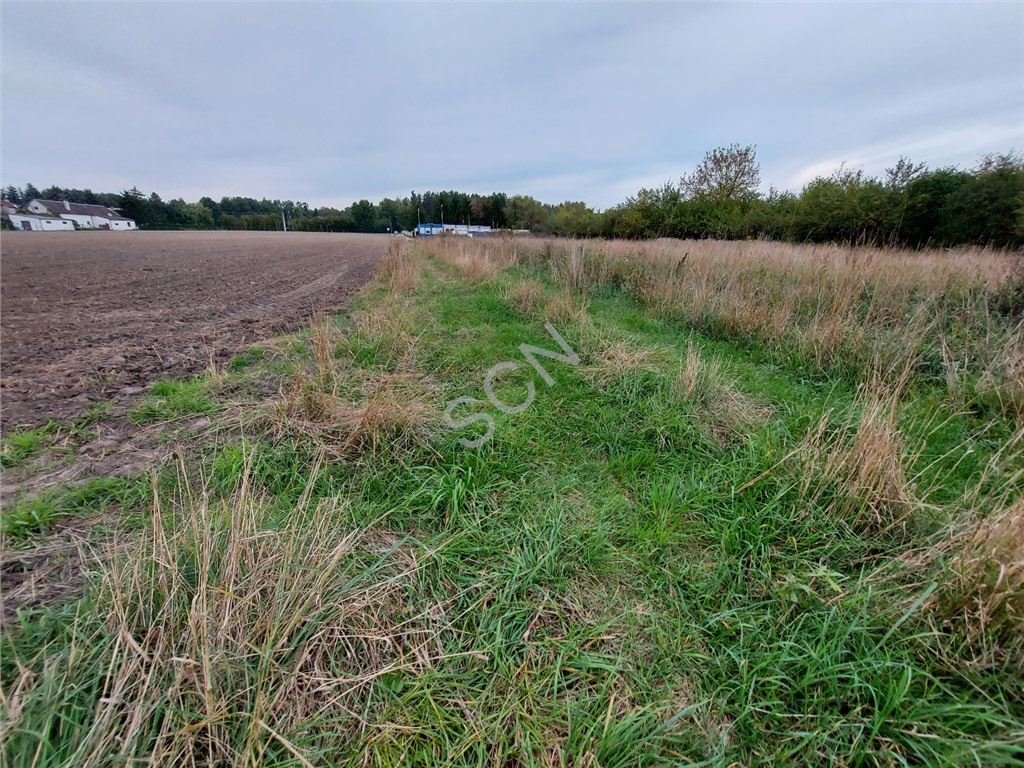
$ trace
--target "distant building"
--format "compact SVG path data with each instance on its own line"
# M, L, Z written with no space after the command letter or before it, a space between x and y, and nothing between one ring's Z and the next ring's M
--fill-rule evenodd
M484 235L492 233L492 229L490 226L478 225L454 224L438 224L428 223L418 225L414 231L414 236L431 236L443 234L451 234L471 237L479 235Z
M75 225L73 221L63 219L57 216L18 212L16 207L12 213L5 205L2 213L10 222L13 229L28 231L75 231Z
M70 222L73 229L96 229L126 231L136 229L135 221L122 216L113 209L100 205L86 204L51 200L33 199L25 208L26 212L42 217L55 217Z

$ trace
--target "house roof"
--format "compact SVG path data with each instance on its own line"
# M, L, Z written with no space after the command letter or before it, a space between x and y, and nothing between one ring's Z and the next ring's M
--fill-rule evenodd
M121 216L108 207L100 205L50 200L37 199L32 202L37 202L44 206L48 211L56 215L66 214L96 216L112 220L130 220Z
M8 216L15 216L34 219L63 220L61 217L48 213L37 213L26 210L14 210L4 209L4 214Z

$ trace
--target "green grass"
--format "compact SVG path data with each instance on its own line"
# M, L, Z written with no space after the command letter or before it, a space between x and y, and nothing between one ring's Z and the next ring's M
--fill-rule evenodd
M95 478L79 486L51 489L39 495L19 500L4 509L0 524L0 534L11 539L26 539L36 534L44 533L60 520L70 516L103 513L110 505L115 504L128 513L141 509L147 498L149 485L143 480L123 477L110 476Z
M9 765L67 765L92 748L108 762L147 758L156 747L164 762L367 765L1019 765L1024 741L1024 688L1014 667L973 665L955 656L956 638L932 630L921 608L938 574L910 580L879 577L908 548L926 544L945 521L941 511L984 475L986 463L1005 441L1010 427L953 411L926 386L916 390L901 413L901 429L919 451L915 473L935 509L904 531L859 532L821 497L809 503L798 472L781 462L825 414L837 429L858 419L857 389L843 378L827 379L731 340L705 336L680 323L651 317L619 291L602 290L588 302L592 328L558 327L585 360L578 366L544 360L556 383L550 388L535 376L536 400L518 415L486 409L495 422L494 438L480 449L463 449L457 438L479 435L480 425L436 431L429 445L384 446L372 455L320 455L316 440L300 434L254 434L244 443L211 446L189 460L187 477L163 478L160 517L173 554L156 557L149 536L119 582L131 598L102 586L83 598L76 618L59 609L30 621L2 653L5 691L18 680L15 658L37 675L4 747ZM515 312L504 303L499 281L529 277L548 282L542 271L518 267L491 283L468 286L443 264L430 263L410 311L415 334L414 364L438 389L441 403L463 396L485 400L482 377L492 364L511 359L522 366L495 390L507 402L521 402L528 369L517 347L524 342L554 349L540 316ZM672 397L672 379L691 343L744 395L770 409L771 418L724 442L707 430L705 404ZM358 333L339 363L337 391L356 398L365 373L393 372L404 363ZM216 408L199 379L155 386L144 419L166 419ZM652 369L623 370L595 383L594 336L663 351ZM295 368L312 367L308 345L296 345L289 355ZM128 636L153 660L143 665L121 639ZM244 366L251 376L272 362L258 359ZM123 678L121 699L110 693Z
M68 422L64 423L52 420L39 427L14 429L0 440L0 467L6 469L16 467L47 450L58 446L65 452L95 437L94 426L108 414L112 406L110 402L98 402L93 404L81 415Z
M266 352L262 348L254 346L235 356L231 360L229 364L229 369L233 371L240 371L252 366L264 358Z
M141 403L132 412L132 417L136 422L141 423L171 420L188 416L209 414L218 410L219 406L208 394L206 381L202 376L190 379L162 379L152 386Z
M3 437L0 447L0 467L9 468L16 466L36 455L49 444L57 429L57 423L51 422L41 427L15 430Z

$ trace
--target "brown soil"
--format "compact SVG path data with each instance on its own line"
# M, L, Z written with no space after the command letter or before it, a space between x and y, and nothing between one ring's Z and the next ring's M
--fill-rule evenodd
M257 341L305 325L314 310L336 311L344 307L348 297L370 278L388 247L387 236L298 233L194 232L89 232L63 233L5 232L0 241L2 276L0 283L0 354L3 430L81 415L93 401L122 402L137 395L146 384L160 377L198 372Z

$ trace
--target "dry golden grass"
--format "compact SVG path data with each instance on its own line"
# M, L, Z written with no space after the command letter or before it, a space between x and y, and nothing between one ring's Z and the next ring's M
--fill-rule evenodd
M383 260L378 272L378 279L391 293L411 293L419 286L422 276L421 262L412 254L411 249L404 239L392 239L387 256Z
M303 498L292 513L271 525L271 505L252 489L247 469L233 498L215 502L182 479L180 495L167 510L157 498L150 527L124 555L99 564L101 583L97 597L109 616L105 630L85 623L77 636L95 633L94 648L57 649L40 679L25 669L6 700L7 727L17 727L22 711L19 701L46 686L74 685L100 665L102 690L73 763L80 766L122 765L126 755L146 756L148 765L263 765L269 750L290 753L300 765L310 764L294 743L314 721L330 715L339 741L358 733L360 719L338 715L357 708L378 677L392 673L419 675L444 658L440 635L447 630L442 605L423 611L409 608L408 593L421 568L417 549L385 530L345 528L343 511L326 499L315 505Z
M479 283L493 278L502 270L514 263L511 259L515 258L515 252L510 252L499 242L493 242L490 248L479 248L480 240L451 236L423 238L420 242L422 248L458 270L464 278L473 283Z
M415 354L416 337L415 333L416 323L413 304L407 299L388 298L369 307L353 313L352 320L357 337L348 339L350 354L355 354L355 344L361 344L370 348L375 356L382 361L387 361L405 369L410 368Z
M1024 357L1024 333L999 311L997 299L1015 275L1020 255L978 248L920 251L827 245L805 245L755 241L581 241L535 238L458 240L446 238L425 247L478 281L511 264L547 264L554 281L574 294L584 295L599 285L616 285L660 316L682 319L700 329L752 339L783 353L795 353L822 369L847 368L869 377L880 371L895 371L904 360L925 372L945 369L958 384L956 392L967 392L960 379L982 377L979 395L1018 418L1024 417L1020 362Z
M713 358L709 360L701 355L696 345L691 342L688 346L686 358L671 382L671 395L676 399L690 404L701 427L721 445L727 445L747 437L752 430L764 426L771 417L771 409L744 393L725 377L720 360Z
M505 287L502 293L502 299L519 314L528 316L534 313L543 300L545 291L543 284L536 280L529 279L516 282Z
M659 363L664 361L666 354L664 350L645 346L641 346L625 341L617 341L610 344L606 343L596 355L595 364L583 369L583 373L596 385L604 387L623 377L639 373L656 373L659 369Z
M913 486L905 471L911 460L898 427L898 401L893 397L881 397L866 391L861 399L860 416L855 429L832 429L827 413L798 446L796 467L801 476L802 495L808 506L822 505L846 520L853 529L863 532L885 532L904 525L916 505Z
M565 293L561 293L548 300L543 307L543 319L557 327L582 326L586 324L588 318L586 302L572 295Z
M958 628L973 646L978 648L983 659L987 656L995 663L1007 658L1016 668L1024 671L1024 498L1018 498L1005 509L991 516L974 521L955 533L943 547L950 555L940 588L931 598L928 607L948 625Z
M715 359L708 361L701 355L696 345L690 342L687 347L687 353L685 361L678 371L672 385L673 395L680 399L691 401L704 400L714 397L722 381L721 364L719 360Z
M1024 323L1018 325L1014 332L986 367L978 382L978 388L980 396L995 402L1002 412L1016 419L1018 426L1024 425Z
M269 409L270 420L278 435L288 435L310 441L328 455L338 458L426 444L434 433L437 423L437 408L431 385L414 374L372 374L365 379L362 396L356 400L322 389L319 382L300 372L295 374L287 387Z
M880 568L880 579L914 582L910 593L916 595L931 584L935 587L922 607L937 632L960 639L962 645L946 663L959 667L965 660L980 668L1009 666L1024 674L1024 495L1020 494L1024 476L1024 426L1019 428L990 459L971 487L964 490L963 497L942 511L949 521L930 545L903 554L895 561ZM915 610L908 599L905 610Z
M325 312L316 312L313 317L311 324L311 330L310 343L314 362L318 377L325 386L333 383L336 375L336 365L335 352L344 340L340 330Z

